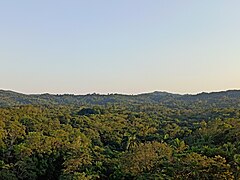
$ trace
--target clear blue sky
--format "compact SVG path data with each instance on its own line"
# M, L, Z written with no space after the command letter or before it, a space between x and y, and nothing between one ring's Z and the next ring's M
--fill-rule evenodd
M160 90L183 93L194 93L204 91L211 91L240 88L240 0L228 0L150 0L122 0L118 1L102 0L43 0L39 1L27 0L1 0L0 8L0 88L13 90L26 93L69 93L82 94L95 92L100 93L139 93Z

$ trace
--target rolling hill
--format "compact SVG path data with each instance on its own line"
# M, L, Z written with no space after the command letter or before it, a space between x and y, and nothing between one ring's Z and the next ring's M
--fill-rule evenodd
M16 106L21 105L73 105L77 106L82 105L96 105L119 104L161 104L169 106L176 106L180 103L183 105L189 106L192 104L196 104L204 106L212 106L223 107L240 106L240 90L232 90L217 92L206 93L202 93L195 95L185 94L187 95L174 94L166 92L154 91L156 92L133 95L114 94L104 95L97 94L77 95L73 95L69 94L57 95L50 94L28 95L11 91L0 90L0 107Z

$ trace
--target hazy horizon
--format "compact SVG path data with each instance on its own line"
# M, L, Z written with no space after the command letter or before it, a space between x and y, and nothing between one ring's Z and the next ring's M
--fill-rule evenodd
M119 1L77 1L73 0L67 1L45 0L37 2L26 0L22 1L0 1L0 89L6 89L28 94L50 93L55 94L78 94L99 93L103 94L112 93L135 94L157 91L164 91L182 94L194 94L204 92L212 92L233 89L240 89L240 38L239 34L240 30L240 1L235 0L231 1L220 0L206 1L196 1L182 0L164 1L154 0L150 2L145 0Z
M204 93L225 92L223 91L233 91L235 90L240 91L240 89L228 89L220 90L206 91L192 92L194 93L184 92L174 92L162 90L155 90L143 92L132 93L116 92L111 92L105 93L93 91L94 92L79 93L75 93L63 92L59 93L49 92L33 92L35 93L27 92L22 92L10 89L0 89L1 90L5 91L9 91L19 93L21 94L32 95L48 94L55 95L63 95L67 94L80 95L97 94L104 95L114 94L129 95L135 95L151 93L156 92L164 92L172 94L187 95L194 95Z

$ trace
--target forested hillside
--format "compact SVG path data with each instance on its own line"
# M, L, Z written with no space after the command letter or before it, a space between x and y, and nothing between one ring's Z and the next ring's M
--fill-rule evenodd
M240 91L231 91L211 93L204 93L196 95L182 95L158 92L136 95L121 95L117 94L107 95L99 95L95 94L82 96L70 95L26 95L8 91L0 91L0 179L8 180L23 179L80 179L177 179L181 180L192 179L214 179L218 180L225 179L240 180Z
M165 92L157 92L135 95L128 95L116 94L102 95L98 94L78 95L67 94L61 95L43 94L37 95L27 95L10 91L0 90L0 107L14 106L19 105L98 105L121 104L157 104L161 104L169 106L174 106L179 103L182 105L184 104L188 106L193 103L197 103L201 105L209 106L226 107L240 107L240 90L232 90L220 92L207 93L203 93L195 95L185 95L173 94Z

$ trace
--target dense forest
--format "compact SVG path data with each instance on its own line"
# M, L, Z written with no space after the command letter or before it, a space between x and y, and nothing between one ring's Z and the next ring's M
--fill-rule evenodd
M36 95L26 95L9 91L0 91L0 179L9 180L22 179L27 180L42 179L46 180L55 179L69 180L100 179L177 179L182 180L191 179L236 180L240 179L240 91L234 90L225 92L205 93L194 95L182 95L163 92L156 92L147 94L131 95L112 94L106 95L93 94L85 95L52 95L48 94Z

